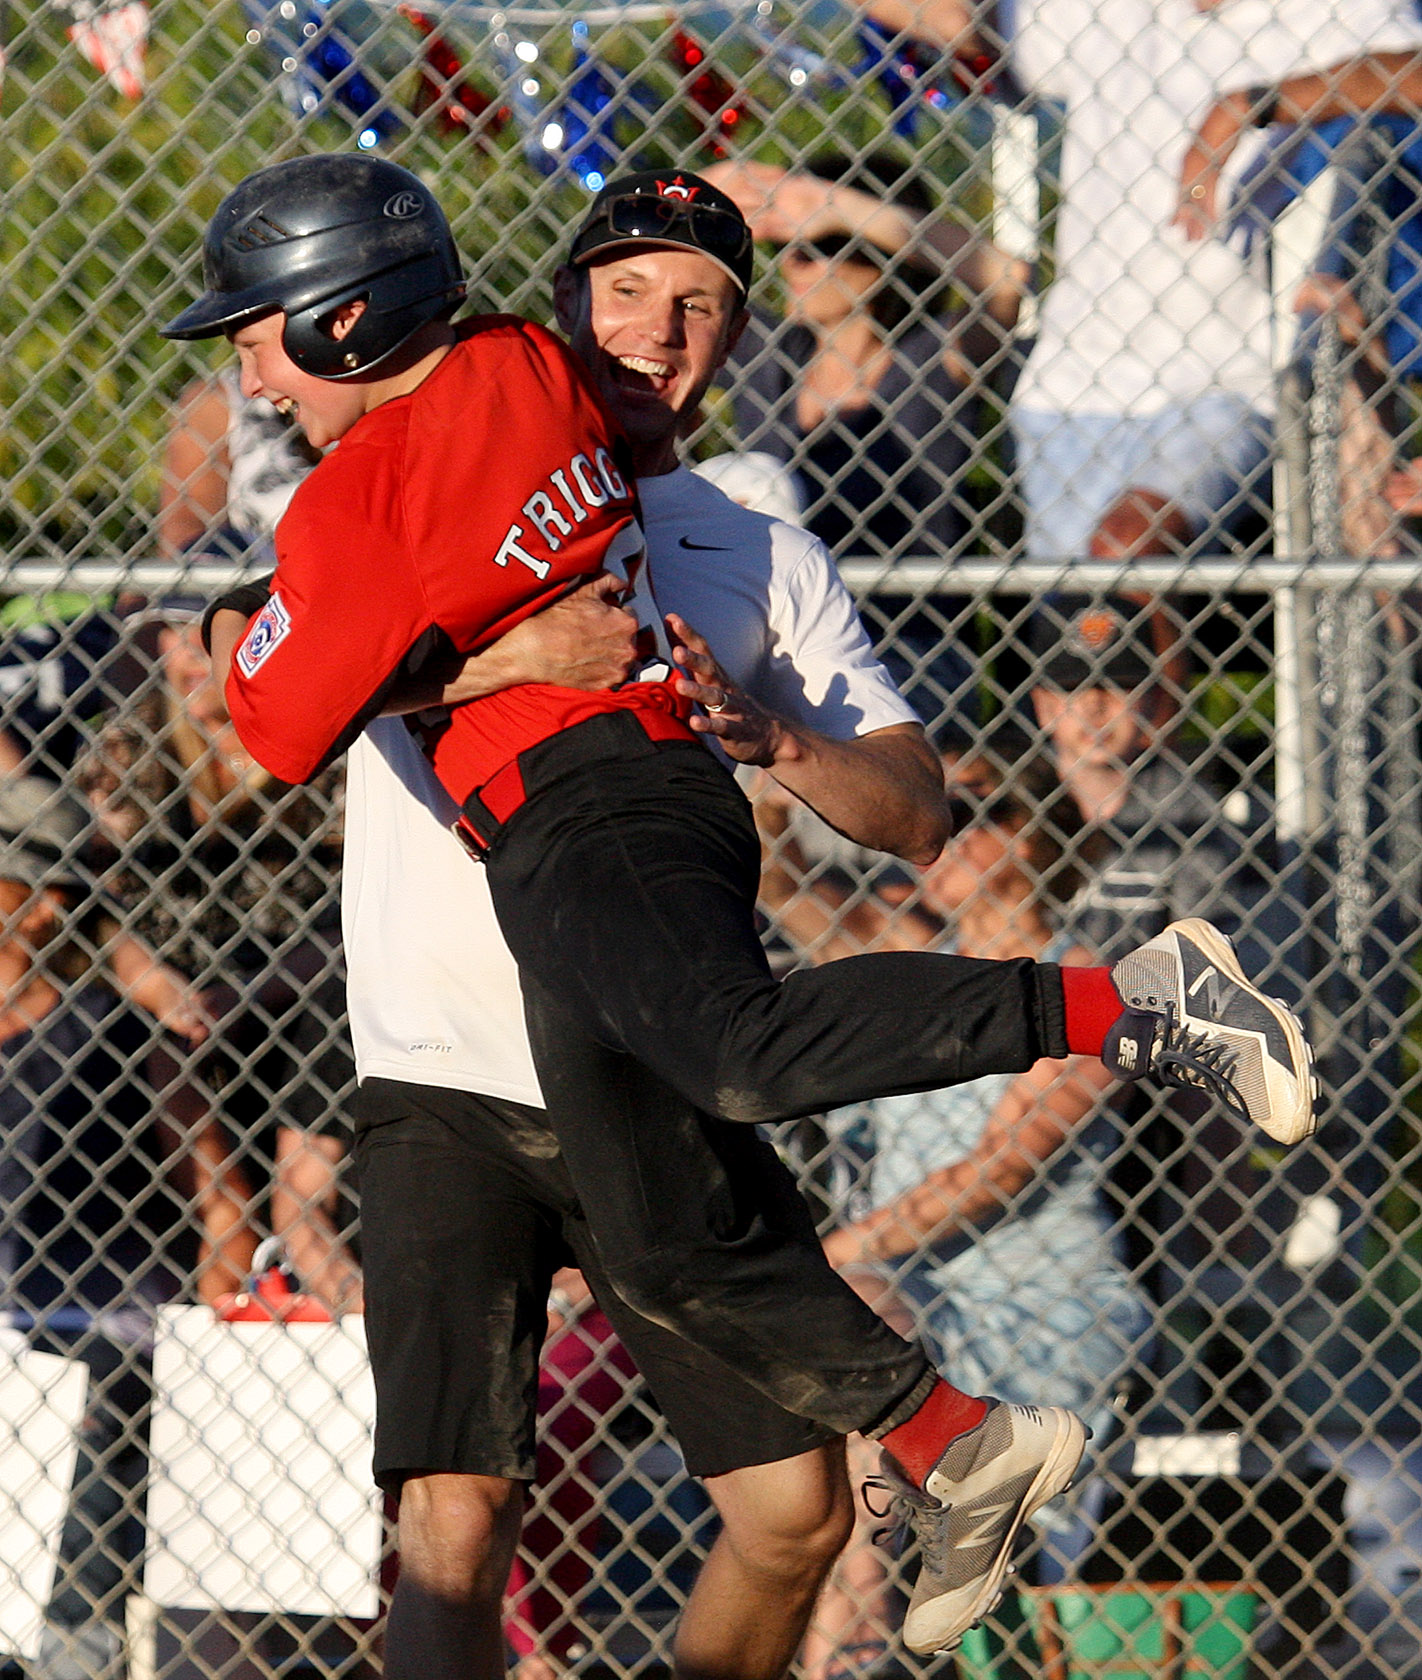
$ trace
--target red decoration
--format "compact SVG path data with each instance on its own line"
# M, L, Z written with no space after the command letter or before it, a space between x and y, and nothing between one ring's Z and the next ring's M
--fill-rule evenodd
M145 59L149 28L148 8L144 0L123 0L117 4L105 4L98 0L71 0L64 8L74 20L67 28L66 33L92 65L126 98L137 101L145 90Z
M976 54L956 53L950 61L950 72L954 81L966 95L980 94L990 96L998 91L995 74L1000 62L1000 54L981 52Z
M296 1291L287 1273L277 1264L249 1280L249 1286L240 1292L220 1294L213 1304L214 1315L223 1322L265 1322L302 1323L331 1322L333 1316L323 1303L308 1295Z
M509 109L495 106L492 99L463 77L464 66L455 49L438 33L432 20L412 5L402 4L397 9L425 39L420 66L420 83L414 107L418 116L433 107L438 111L440 126L445 133L466 133L485 148L509 119Z
M713 156L719 158L729 155L728 143L746 114L746 106L730 82L710 64L705 47L685 29L677 28L673 32L667 52L671 61L684 77L691 78L686 90L691 102L707 115L702 119L706 142Z

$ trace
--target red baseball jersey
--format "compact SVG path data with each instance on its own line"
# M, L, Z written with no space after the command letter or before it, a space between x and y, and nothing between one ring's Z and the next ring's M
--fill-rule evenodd
M626 447L572 352L551 333L513 316L489 316L461 324L459 343L415 390L364 415L301 485L276 532L278 563L267 605L253 619L235 652L226 693L232 717L245 746L267 770L286 782L304 782L344 749L379 708L396 676L416 673L440 651L477 652L529 615L605 568L635 578L642 566L642 541ZM546 685L522 685L457 708L429 749L440 780L460 803L520 751L600 711L639 707L684 717L690 708L667 680L643 680L594 694Z

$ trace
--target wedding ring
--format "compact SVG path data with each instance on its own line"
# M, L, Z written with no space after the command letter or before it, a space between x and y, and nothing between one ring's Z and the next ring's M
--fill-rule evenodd
M1196 183L1189 188L1189 195L1192 200L1199 201L1205 199L1207 188L1201 183Z
M728 698L724 690L717 690L721 697L717 702L704 704L704 710L709 713L714 714L721 713L725 708Z

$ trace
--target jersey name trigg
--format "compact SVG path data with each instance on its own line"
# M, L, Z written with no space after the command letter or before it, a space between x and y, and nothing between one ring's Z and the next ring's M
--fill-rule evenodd
M614 503L631 502L631 492L606 448L599 446L591 458L580 451L564 466L552 471L542 486L529 497L520 510L530 525L513 522L493 556L494 564L504 568L513 560L526 566L542 580L551 569L551 562L530 551L523 541L533 526L547 549L556 554L577 526L585 522L594 511Z

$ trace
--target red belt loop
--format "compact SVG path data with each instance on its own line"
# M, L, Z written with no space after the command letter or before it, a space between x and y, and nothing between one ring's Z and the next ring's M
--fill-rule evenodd
M500 826L524 803L527 796L523 781L521 766L517 758L505 765L478 790L480 801Z
M659 710L638 710L630 712L652 741L675 740L697 740L696 736L689 730L684 720L673 712Z

